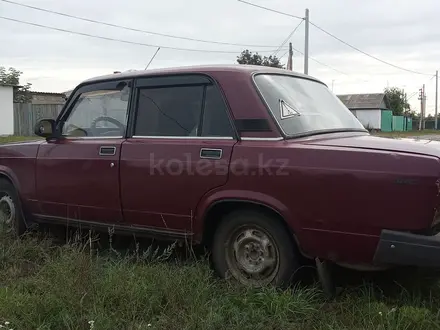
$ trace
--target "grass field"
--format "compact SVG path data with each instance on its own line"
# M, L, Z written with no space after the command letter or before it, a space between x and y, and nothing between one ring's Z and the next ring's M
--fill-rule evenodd
M236 329L418 329L440 329L440 285L419 275L402 277L381 275L376 281L365 275L346 275L342 281L345 287L336 299L331 301L326 300L316 284L299 284L288 290L281 291L270 288L255 290L243 288L232 282L218 279L211 271L203 257L186 258L178 257L174 247L155 249L147 246L128 249L129 245L99 247L93 236L73 239L68 243L57 236L55 241L39 232L17 241L2 234L0 242L0 324L7 322L9 329ZM400 285L394 282L400 278Z

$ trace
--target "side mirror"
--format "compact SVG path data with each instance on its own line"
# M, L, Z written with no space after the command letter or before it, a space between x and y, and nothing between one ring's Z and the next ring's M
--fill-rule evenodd
M34 132L37 136L40 136L46 138L50 138L55 136L56 134L55 120L51 119L45 119L41 120L35 125Z

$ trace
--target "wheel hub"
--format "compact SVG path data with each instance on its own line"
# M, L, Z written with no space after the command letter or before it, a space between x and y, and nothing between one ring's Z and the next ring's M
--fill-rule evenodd
M246 279L245 281L256 281L260 284L271 281L276 274L276 270L278 267L278 255L277 250L268 235L260 230L252 228L247 228L239 231L235 236L231 253L231 257L233 257L232 264L236 265L235 269L239 276Z
M13 221L15 218L16 212L16 208L14 203L11 197L7 195L6 195L0 198L0 223L6 224L8 226L12 226Z

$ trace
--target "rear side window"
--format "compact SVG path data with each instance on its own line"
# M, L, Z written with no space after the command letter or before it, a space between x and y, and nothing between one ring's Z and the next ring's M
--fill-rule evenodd
M203 92L203 86L184 86L180 87L170 87L139 89L139 95L135 135L142 136L197 136L202 108Z
M137 111L134 136L151 136L196 137L233 137L233 132L232 127L228 117L226 105L217 87L212 85L199 85L195 86L173 86L140 88L138 94Z
M202 136L213 137L233 137L233 132L231 124L227 114L228 110L220 92L214 85L209 85L211 86L207 86L206 91L205 103L203 115Z

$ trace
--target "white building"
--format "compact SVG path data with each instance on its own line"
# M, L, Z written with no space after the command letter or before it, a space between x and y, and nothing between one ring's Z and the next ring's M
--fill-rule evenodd
M392 131L393 123L393 116L388 99L384 93L375 93L373 94L356 94L338 95L339 98L344 104L358 119L366 128L384 131Z
M0 85L0 135L13 135L14 131L14 120L13 99L13 95L14 87L10 85Z

